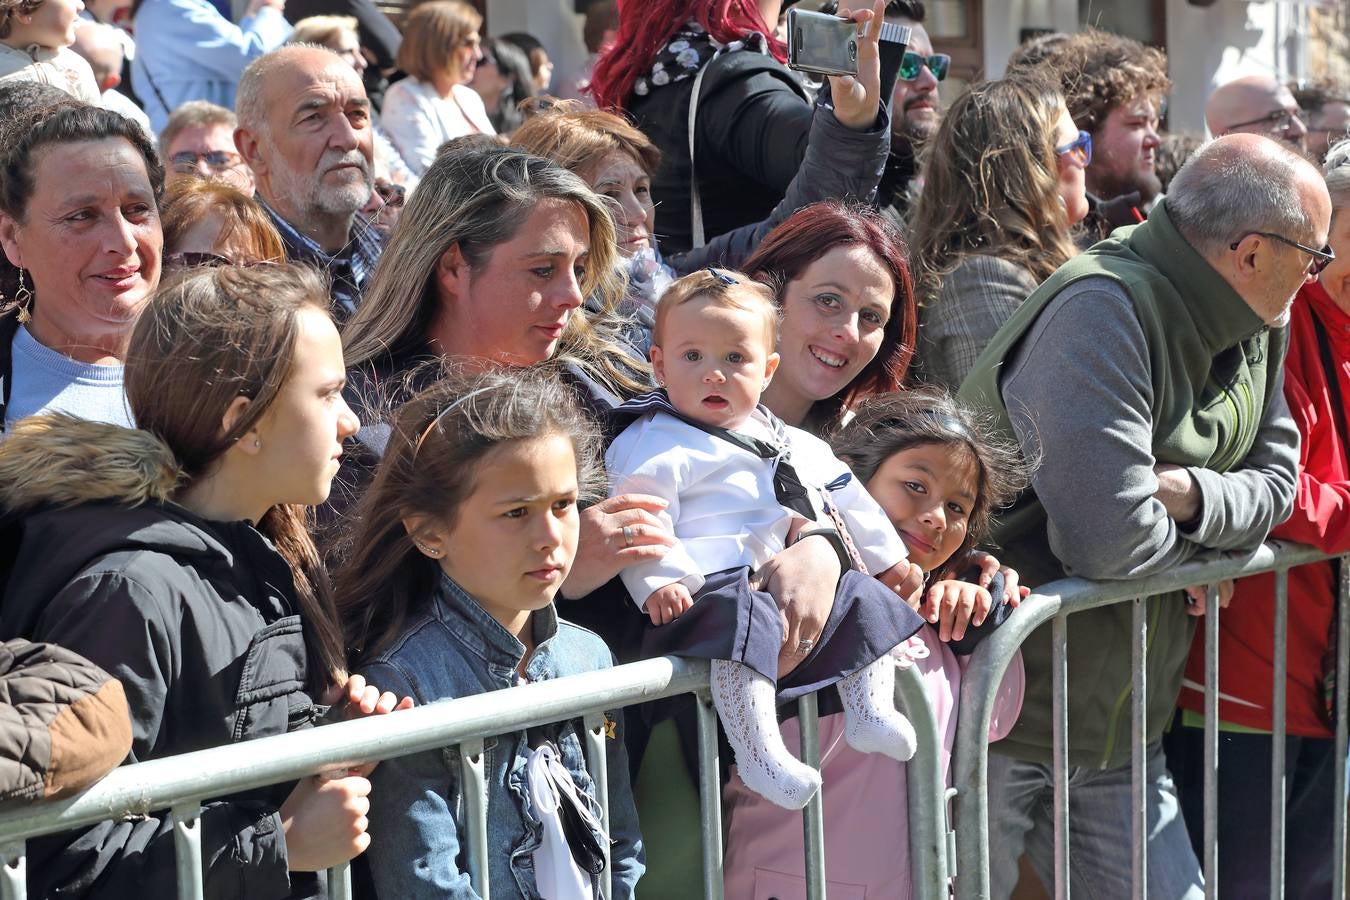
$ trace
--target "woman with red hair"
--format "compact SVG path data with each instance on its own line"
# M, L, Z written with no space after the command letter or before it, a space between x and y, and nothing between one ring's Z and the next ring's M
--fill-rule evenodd
M888 97L898 69L898 53L883 70L876 38L858 41L859 77L831 77L814 105L799 77L784 65L785 48L771 36L784 0L659 0L631 10L623 0L618 38L596 65L591 88L600 107L627 112L660 149L663 161L651 188L662 213L663 250L676 254L701 245L705 239L766 218L801 167L814 116L828 117L834 127L866 143L889 129L889 113L877 110L863 84L880 83L881 97ZM877 0L874 8L844 14L860 24L872 21L869 36L879 35L884 0ZM693 152L690 139L690 103L695 103Z

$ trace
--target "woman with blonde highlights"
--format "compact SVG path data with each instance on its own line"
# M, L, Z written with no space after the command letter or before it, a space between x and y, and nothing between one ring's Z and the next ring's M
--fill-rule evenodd
M911 225L911 255L921 311L918 356L924 378L955 390L1001 325L1037 286L1074 253L1069 230L1088 213L1083 173L1091 157L1091 139L1077 128L1056 85L1036 73L1020 72L1005 79L974 85L952 103L928 152L923 187Z

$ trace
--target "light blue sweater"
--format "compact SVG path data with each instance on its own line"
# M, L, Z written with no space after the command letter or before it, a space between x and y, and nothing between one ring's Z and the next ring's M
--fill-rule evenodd
M244 68L254 59L283 45L293 30L281 12L268 6L236 25L222 16L207 0L144 0L134 19L137 52L131 68L132 82L156 133L162 130L172 109L189 100L205 100L233 110L237 83Z
M19 327L12 343L12 382L9 405L5 411L5 424L7 431L18 419L39 413L62 412L85 419L135 428L125 397L123 382L124 368L120 365L100 365L78 362L39 343L24 327Z

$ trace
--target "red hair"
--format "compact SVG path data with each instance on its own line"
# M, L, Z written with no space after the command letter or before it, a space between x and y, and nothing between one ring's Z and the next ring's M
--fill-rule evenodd
M834 396L816 403L809 415L813 421L835 427L846 410L870 397L898 391L906 377L915 347L917 332L917 310L904 241L897 229L872 207L824 200L802 208L771 230L742 268L753 277L770 284L781 308L786 287L813 263L835 247L861 245L868 247L891 276L894 295L878 353L847 386Z
M773 36L774 28L764 21L755 0L652 0L637 7L639 0L619 0L619 27L615 41L601 56L595 65L590 89L601 109L621 110L637 79L649 70L661 48L690 19L694 20L713 38L723 44L744 39L750 33L757 32L768 37L770 51L782 63L786 58L785 49Z

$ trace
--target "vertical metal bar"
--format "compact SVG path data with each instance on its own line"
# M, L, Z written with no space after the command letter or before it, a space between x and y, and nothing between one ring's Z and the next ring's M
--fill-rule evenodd
M190 801L171 808L174 835L177 878L177 895L180 900L203 900L203 872L202 867L200 805L197 801Z
M1270 815L1270 895L1273 900L1282 900L1284 894L1286 786L1285 782L1286 740L1288 585L1288 569L1280 569L1275 574L1275 624L1273 642L1273 670L1272 701L1273 723L1272 741Z
M823 790L818 790L803 810L806 888L808 900L826 900L826 882L824 861ZM809 693L798 701L798 717L800 740L800 757L802 762L819 770L820 760L817 695Z
M1333 818L1333 898L1345 898L1345 886L1347 814L1346 797L1347 710L1346 702L1347 690L1350 686L1350 554L1340 557L1340 582L1337 609L1337 653L1335 683L1335 737Z
M1206 900L1218 900L1218 843L1217 828L1218 720L1219 622L1220 611L1217 588L1210 587L1207 592L1204 620L1205 636L1205 673L1204 722L1203 829L1204 841L1202 861Z
M1070 894L1069 831L1067 691L1067 615L1061 614L1052 619L1052 703L1053 755L1052 762L1053 784L1054 868L1054 891L1056 900L1068 900Z
M588 771L595 785L596 800L601 809L601 822L607 836L610 830L610 812L608 788L606 742L606 715L602 712L589 715L584 718L586 733L586 759ZM604 869L599 876L601 897L606 900L611 896L610 846L608 842L603 842Z
M696 696L696 703L699 746L699 783L703 860L704 900L723 900L722 838L720 781L717 722L710 695L702 693Z
M331 900L352 900L352 887L350 871L350 862L345 862L328 870L328 876L327 897Z
M942 762L942 748L935 715L929 702L924 683L917 667L911 665L896 668L896 704L910 720L915 730L917 747L914 757L905 766L909 835L909 854L913 900L947 900L950 862L955 858L954 835L948 824L948 796L957 793L946 788Z
M24 840L20 840L0 848L0 900L26 900L26 853Z
M461 779L464 798L466 821L463 825L467 844L466 852L471 883L476 893L481 897L491 897L488 856L487 829L487 791L485 775L484 740L477 739L459 744L461 763Z
M1131 706L1131 775L1133 806L1131 817L1132 823L1132 896L1138 900L1147 900L1147 866L1148 806L1146 741L1147 737L1146 707L1147 695L1147 604L1145 598L1135 598L1132 602L1132 672L1133 676Z

